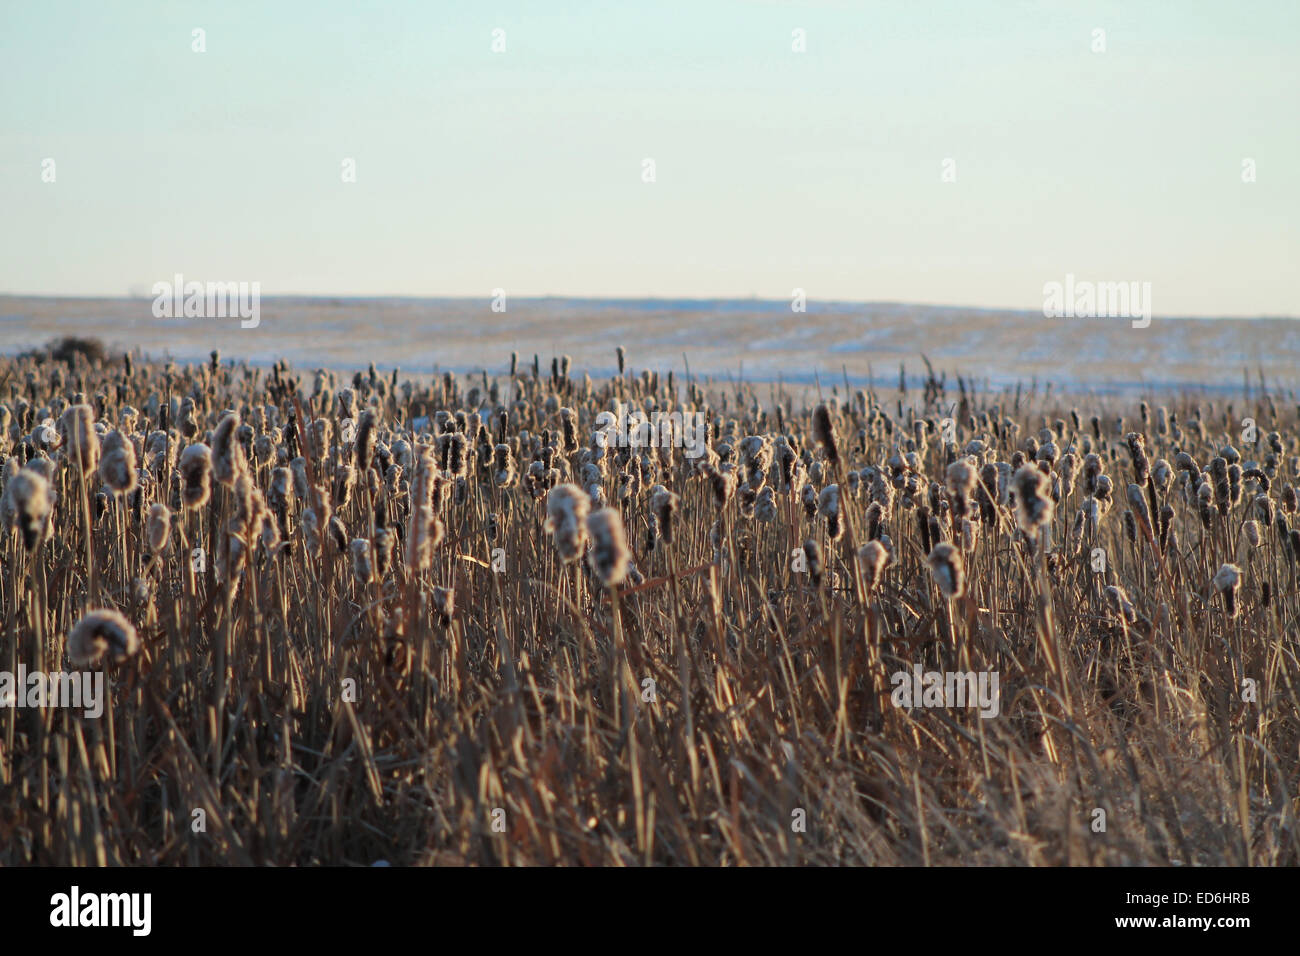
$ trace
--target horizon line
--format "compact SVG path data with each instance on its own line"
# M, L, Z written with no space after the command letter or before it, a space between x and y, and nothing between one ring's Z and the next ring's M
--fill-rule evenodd
M659 295L591 295L555 293L539 294L506 294L509 300L528 302L561 301L600 303L750 303L773 306L789 304L789 298L767 298L754 295L735 296ZM258 295L261 301L290 300L367 302L383 301L406 302L457 302L474 303L492 300L493 296L382 293L378 294L348 294L277 292ZM805 302L810 307L814 305L838 307L899 307L972 312L1038 314L1042 309L1020 307L941 303L880 299L821 299L806 297ZM132 301L148 302L155 297L148 294L59 294L0 291L0 299L20 299L127 302ZM1239 314L1155 314L1163 319L1221 320L1244 321L1261 320L1296 321L1300 315L1255 313Z

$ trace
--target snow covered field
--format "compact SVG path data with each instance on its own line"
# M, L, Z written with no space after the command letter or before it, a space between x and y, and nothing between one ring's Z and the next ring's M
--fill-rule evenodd
M1261 373L1272 387L1295 388L1300 351L1300 321L1289 319L1185 319L1156 316L1148 328L1134 328L1127 318L1046 318L1040 313L892 304L810 303L805 314L792 314L788 303L751 300L660 300L510 299L505 312L492 312L490 299L263 298L258 327L242 329L238 318L155 318L150 299L88 299L0 296L0 351L11 353L69 334L96 336L116 350L139 348L151 356L202 359L215 347L225 355L266 363L282 357L298 365L345 369L398 366L406 372L506 370L513 349L525 366L536 352L545 365L554 354L570 354L577 373L607 374L615 365L615 346L625 346L630 367L685 370L683 355L694 375L743 377L751 381L840 382L846 373L856 387L870 376L883 383L896 383L901 362L911 375L922 372L922 352L941 370L995 386L1037 383L1107 392L1197 386L1219 390L1240 388L1246 370L1255 386Z

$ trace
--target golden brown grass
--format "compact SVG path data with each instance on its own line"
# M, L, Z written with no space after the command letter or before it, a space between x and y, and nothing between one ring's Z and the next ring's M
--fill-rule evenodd
M118 609L139 632L138 653L102 657L112 701L99 721L67 709L0 709L0 864L615 864L1294 864L1300 862L1296 535L1297 409L1265 394L1237 403L1171 394L1157 410L1096 401L1077 410L1042 394L952 395L933 378L921 392L792 394L777 388L676 382L645 372L594 383L536 363L498 381L449 377L422 383L362 372L350 380L233 364L111 363L74 355L72 366L0 359L0 402L7 411L0 669L70 667L68 636L91 609ZM702 411L709 417L709 455L611 450L592 462L595 416L614 400ZM998 672L1002 714L893 707L889 675L920 662L926 669ZM616 528L603 503L623 522L632 564L619 584ZM70 405L85 404L115 438L89 437ZM587 507L566 488L548 515L548 490L568 483L604 499ZM55 501L47 516L30 490L43 470ZM1245 415L1258 421L1258 444L1238 441Z

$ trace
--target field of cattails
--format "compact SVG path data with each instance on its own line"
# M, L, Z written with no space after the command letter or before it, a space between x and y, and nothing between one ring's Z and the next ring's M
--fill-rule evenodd
M509 375L410 377L390 369L344 374L212 360L188 365L71 352L0 358L2 671L104 671L109 700L98 720L73 708L0 706L0 865L773 865L1294 865L1300 862L1300 700L1297 478L1300 425L1295 397L1258 389L1238 396L1151 395L1147 401L980 389L933 376L887 389L728 384L633 370L618 349L619 374L593 381L563 360L512 362ZM891 676L921 670L996 673L1001 697L996 717L954 706L897 706ZM703 414L705 447L628 446L597 417L622 405L647 413Z

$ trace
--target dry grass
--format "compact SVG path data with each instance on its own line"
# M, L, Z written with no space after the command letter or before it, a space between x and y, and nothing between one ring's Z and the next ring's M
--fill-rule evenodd
M408 382L369 373L350 381L235 365L109 364L74 354L71 366L0 359L6 442L1 669L70 667L70 654L102 653L112 700L102 720L66 708L0 709L0 864L654 864L1293 864L1299 863L1296 550L1291 534L1300 423L1294 406L1262 394L1241 405L1164 395L1165 409L1069 406L1037 394L951 394L933 378L921 392L824 392L825 409L773 388L686 384L646 373L597 382L533 368L503 379ZM710 454L610 451L593 463L594 418L616 398L671 409L678 396L710 419ZM998 672L1002 714L984 721L967 709L893 707L888 676L919 661L928 669ZM596 504L550 487L591 482L624 524L632 565L625 570L616 525ZM72 630L93 609L118 609L138 632L138 652L106 616ZM126 441L80 430L67 406L79 404ZM1259 442L1223 456L1248 414L1259 422ZM1021 456L1046 476L984 468ZM211 495L200 501L207 463L188 444L212 446ZM51 513L33 495L33 469L49 478ZM1242 701L1243 679L1257 681L1257 702ZM1106 832L1093 832L1094 808L1107 811ZM188 557L195 545L207 552L197 574ZM794 552L810 556L808 573L792 569ZM195 808L206 811L206 832L191 829Z

